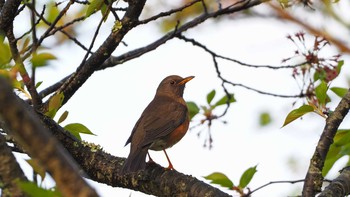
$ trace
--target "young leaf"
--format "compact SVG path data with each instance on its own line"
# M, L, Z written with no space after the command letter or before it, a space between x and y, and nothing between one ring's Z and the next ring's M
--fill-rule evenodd
M208 92L207 99L207 103L210 105L211 102L215 96L216 92L217 91L213 90L209 93Z
M234 185L232 181L224 174L219 172L215 172L209 175L204 177L206 179L211 181L211 183L215 184L219 184L220 186L225 187L231 189Z
M42 53L38 54L34 53L31 60L33 66L35 67L39 67L46 66L48 61L51 60L57 59L53 54L49 53Z
M57 122L59 124L63 122L67 117L69 112L68 111L64 111L64 113L62 114Z
M195 103L191 101L190 102L186 102L188 110L189 110L189 115L191 120L196 114L198 114L200 110L196 103Z
M90 2L90 3L87 9L86 14L85 16L88 17L92 14L93 14L95 10L100 10L104 2L103 0L93 0L91 1Z
M215 107L226 104L228 100L228 98L226 94L225 96L223 96L220 100L215 103L214 107ZM233 94L230 94L230 98L229 103L232 103L236 101Z
M81 140L80 133L91 135L96 135L92 133L87 127L82 124L78 123L72 123L70 124L69 124L65 126L64 125L64 129L65 129L70 132L70 133L76 137Z
M239 186L237 187L244 188L249 184L257 170L256 171L257 166L253 166L255 167L251 167L246 170L242 175L240 179Z
M30 196L35 197L39 196L52 197L60 197L62 196L60 192L58 190L54 189L45 189L38 186L35 183L31 182L18 182L19 187L27 194Z
M307 113L314 111L313 107L309 105L304 105L302 106L297 109L291 111L287 116L282 127L286 126L286 125L300 117Z
M43 81L39 81L41 82L37 82L35 86L35 88L37 88L41 85Z
M265 112L264 112L260 114L259 120L260 126L265 126L269 124L270 122L271 124L271 117L269 113Z
M50 100L49 102L48 111L44 114L52 118L56 115L56 113L61 106L64 98L64 94L62 92L57 94L55 94Z
M344 64L344 60L340 60L338 63L337 68L338 75L341 71L341 69Z
M327 83L326 82L322 80L320 84L315 88L315 93L318 100L319 104L324 105L326 104L327 95L326 93L328 89Z
M46 171L44 167L37 161L39 160L31 159L27 159L29 160L25 160L33 169L37 174L39 174L43 182L44 178L45 180Z
M329 89L331 89L331 91L332 91L338 96L342 98L343 98L348 91L348 89L346 88L337 87L333 87Z
M0 42L0 68L3 64L4 65L10 62L11 58L12 58L9 45L4 43L5 42Z

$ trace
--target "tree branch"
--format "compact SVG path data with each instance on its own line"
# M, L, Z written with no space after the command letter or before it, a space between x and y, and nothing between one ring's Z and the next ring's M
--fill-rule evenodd
M329 184L321 193L318 197L330 197L328 196L337 197L342 197L350 194L350 166L346 167L342 170L340 175Z
M350 107L350 90L348 90L347 94L344 96L336 108L334 112L330 113L329 117L326 120L326 124L323 131L318 143L316 149L310 162L308 171L305 179L305 183L303 187L302 195L305 197L311 197L315 196L319 191L320 193L323 180L322 171L326 157L330 147L333 142L333 139L337 131L340 124L348 112Z
M16 160L16 159L12 153L12 151L7 145L5 137L1 134L0 135L0 182L5 185L3 185L1 189L2 189L2 195L0 195L6 197L15 196L19 196L17 197L25 196L22 192L21 190L16 183L19 181L27 181L27 179L24 174L22 170Z
M76 72L72 74L70 78L59 88L58 92L62 92L64 95L63 104L65 104L73 95L86 81L94 72L97 66L103 63L112 53L122 40L126 33L132 29L135 25L135 23L138 19L146 0L135 0L135 2L129 0L129 6L123 18L120 22L121 23L121 27L117 29L113 29L111 33L100 47L87 59L85 63L78 67ZM48 102L45 102L46 106L47 106Z
M47 129L45 129L38 119L38 117L33 110L14 94L12 89L8 82L3 78L0 77L0 114L9 130L11 131L10 135L12 135L19 144L32 156L40 161L41 163L56 181L57 186L64 196L97 196L96 192L86 183L79 173L79 169L66 151L50 133Z
M224 197L229 195L189 175L185 175L176 171L170 171L154 163L148 164L145 170L133 174L129 174L121 176L119 173L125 161L125 158L116 157L104 152L98 145L90 144L85 142L81 142L65 131L54 121L46 116L40 115L40 118L44 124L66 148L80 165L82 169L86 172L89 178L97 182L106 184L115 187L121 187L130 189L157 196L207 196L209 197L220 196Z
M17 12L17 10L21 2L21 0L6 0L2 7L1 11L0 20L0 34L6 33L5 32L5 28L11 26L15 16L16 16Z

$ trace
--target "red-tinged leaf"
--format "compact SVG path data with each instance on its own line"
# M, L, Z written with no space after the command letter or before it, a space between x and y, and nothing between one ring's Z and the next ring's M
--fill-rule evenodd
M204 177L206 179L211 181L211 183L221 185L219 186L225 187L231 189L232 189L234 185L232 181L224 174L219 172L215 172L209 175Z
M251 167L246 170L242 175L240 179L239 186L237 187L244 188L249 184L257 170L256 171L257 166L253 166L255 167Z
M283 127L307 113L315 111L314 110L314 108L312 106L308 105L304 105L302 106L297 109L291 111L287 116L282 127Z

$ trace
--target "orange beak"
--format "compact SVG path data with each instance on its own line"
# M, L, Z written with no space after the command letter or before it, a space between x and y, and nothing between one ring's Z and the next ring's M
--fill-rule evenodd
M179 82L178 81L178 85L182 85L186 84L186 83L194 78L194 76L190 76L185 78Z

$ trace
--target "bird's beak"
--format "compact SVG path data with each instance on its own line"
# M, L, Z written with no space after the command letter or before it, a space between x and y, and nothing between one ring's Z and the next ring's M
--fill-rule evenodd
M178 81L178 85L182 85L186 84L186 83L194 78L194 76L190 76L185 78L179 82Z

